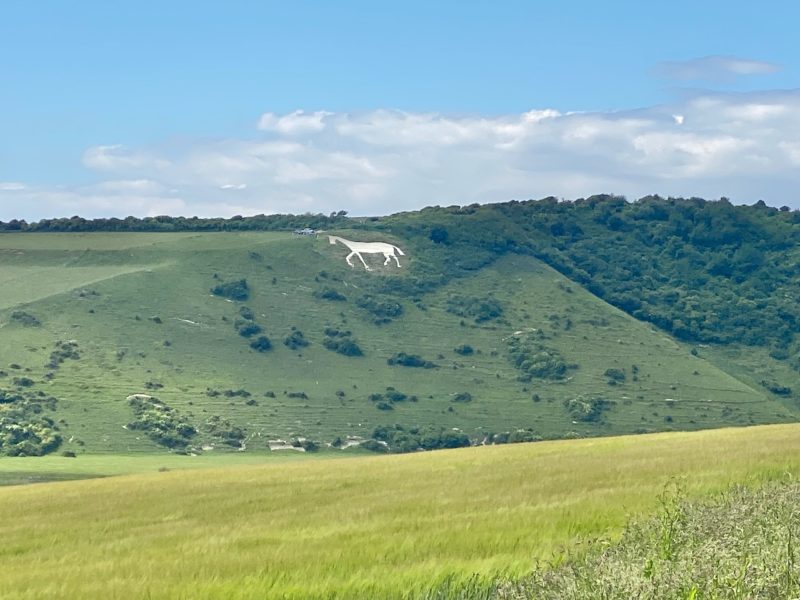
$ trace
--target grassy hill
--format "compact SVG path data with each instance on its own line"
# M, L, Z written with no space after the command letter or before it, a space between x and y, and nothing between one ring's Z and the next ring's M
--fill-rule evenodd
M690 498L723 490L733 482L757 483L799 473L798 425L770 426L461 449L390 457L378 456L193 470L155 471L155 461L148 461L148 473L92 480L0 488L0 528L3 532L0 596L19 599L104 597L109 598L415 598L447 577L457 582L474 576L523 576L541 559L557 558L579 541L605 535L615 537L628 517L652 511L666 483L678 478ZM36 459L44 470L80 469L87 457L70 459L54 456ZM191 465L200 458L169 456L170 466ZM114 469L142 467L142 461L116 462ZM35 459L14 459L27 464Z
M7 392L6 408L23 407L14 417L62 440L58 449L79 452L148 453L167 446L179 450L242 449L266 452L271 442L310 439L320 444L377 438L374 449L405 450L480 442L587 436L794 421L798 412L791 399L764 389L758 372L740 374L721 354L680 342L608 304L531 256L510 255L465 269L465 256L434 255L429 243L382 233L341 231L346 238L390 240L406 250L400 269L373 258L373 272L345 265L346 248L330 245L325 237L300 237L278 232L176 233L3 234L0 238L0 390ZM437 268L442 273L461 270L458 278L442 277L436 285L421 286ZM160 402L131 403L126 397L146 393ZM231 284L246 280L246 300ZM264 336L271 346L250 347Z

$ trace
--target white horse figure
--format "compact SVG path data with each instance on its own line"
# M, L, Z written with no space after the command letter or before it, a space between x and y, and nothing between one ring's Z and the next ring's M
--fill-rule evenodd
M359 258L367 271L372 270L366 263L360 253L377 254L383 254L385 258L384 266L388 265L393 257L398 267L401 267L397 255L404 256L404 252L399 248L391 244L382 242L360 242L348 240L337 236L328 236L330 244L334 245L339 242L348 247L352 251L346 257L346 261L352 268L354 265L351 261L351 257L355 255Z

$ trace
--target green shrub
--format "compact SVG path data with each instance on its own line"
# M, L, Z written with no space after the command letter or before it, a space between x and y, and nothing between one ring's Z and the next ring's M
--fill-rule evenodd
M489 297L472 297L457 295L451 295L446 302L446 311L460 317L471 318L477 323L482 323L500 317L503 313L502 305L496 299Z
M394 301L377 298L368 294L357 298L356 305L368 312L374 317L374 324L383 324L388 323L402 315L404 311L403 306L399 303Z
M564 405L568 412L574 420L589 422L597 422L602 420L603 413L616 403L599 397L586 398L582 395L572 399L568 399L564 401Z
M159 444L172 449L184 449L196 434L197 430L187 419L176 410L154 397L142 395L134 395L128 398L129 405L133 411L135 419L126 426L130 429L142 431L152 440Z
M759 383L772 393L781 396L792 396L792 391L791 387L786 386L770 380L763 380Z
M577 368L577 365L567 363L563 356L555 349L547 346L530 335L520 334L509 337L507 341L508 346L509 358L514 367L521 371L520 381L527 382L534 378L557 380L563 380L569 370Z
M325 287L320 290L315 291L312 295L316 298L332 301L345 301L348 299L346 297L335 289L331 287Z
M38 318L31 314L24 311L15 311L11 313L11 321L19 324L25 327L38 327L42 325Z
M252 322L247 323L238 328L239 335L246 338L249 338L262 332L263 331L262 327L257 324Z
M454 348L454 352L460 355L464 356L468 356L474 354L474 350L471 345L463 344Z
M626 379L626 375L624 370L616 368L609 368L604 372L604 376L607 378L607 382L611 385L615 385L618 383L623 383Z
M296 350L300 348L307 347L309 344L301 330L294 330L283 341L284 345L293 350Z
M387 364L394 367L395 365L408 367L429 369L438 367L435 363L426 360L417 355L409 354L404 352L400 352L387 359Z
M336 352L345 356L354 357L363 356L363 351L354 339L352 339L350 331L343 331L333 328L328 327L324 331L326 337L323 342L323 346L327 349Z
M246 437L246 433L244 429L238 426L234 425L227 419L214 415L209 418L205 423L203 428L207 433L220 440L223 444L234 447L241 447Z
M268 337L261 335L257 339L250 343L250 348L258 352L265 353L272 349L272 344Z
M225 283L221 283L211 288L211 293L215 295L238 301L245 301L249 299L250 294L250 290L245 278L239 280Z
M398 453L449 448L465 447L470 445L470 439L462 432L444 428L428 427L406 427L399 425L392 426L379 426L372 433L372 441L385 444L380 451L388 451ZM366 447L364 442L361 447Z

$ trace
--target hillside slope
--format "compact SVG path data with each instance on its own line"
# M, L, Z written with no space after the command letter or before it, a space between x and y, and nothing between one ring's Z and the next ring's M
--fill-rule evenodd
M421 290L418 281L432 269L423 246L382 233L342 232L343 236L391 241L405 249L400 268L373 257L371 272L345 265L346 249L322 237L298 237L287 233L75 234L0 235L0 313L2 389L43 429L62 438L61 450L104 452L235 448L257 451L302 437L321 443L378 438L375 449L407 450L492 440L499 441L700 428L797 420L794 404L725 372L686 346L602 301L532 257L510 255ZM161 404L126 401L131 394L155 395ZM234 283L246 280L246 299Z

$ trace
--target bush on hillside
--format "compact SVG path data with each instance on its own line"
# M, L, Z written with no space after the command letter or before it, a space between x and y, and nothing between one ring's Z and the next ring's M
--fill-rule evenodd
M338 301L342 302L347 300L346 296L345 296L332 287L325 287L320 290L315 291L312 295L316 298L332 301Z
M446 302L446 311L460 317L471 318L477 323L482 323L500 317L503 313L503 309L499 301L489 296L483 297L474 297L458 295L451 295Z
M293 350L296 350L308 346L309 344L308 340L304 336L303 332L295 329L285 338L283 342L285 346Z
M42 325L38 318L31 314L24 311L15 311L11 313L11 321L26 327L38 327Z
M352 339L352 335L350 331L344 331L329 327L324 330L326 336L323 342L323 346L327 349L349 357L357 357L363 355L363 351L354 339Z
M168 448L182 450L188 445L197 432L196 428L180 413L157 398L140 394L128 397L128 403L133 412L135 419L127 425L128 429L140 431L156 443Z
M356 305L372 315L374 323L379 325L388 323L402 315L404 311L403 307L400 303L390 300L382 299L368 294L360 297L356 300Z
M272 344L268 337L262 335L250 343L250 348L258 352L263 353L270 351L272 348Z
M509 359L514 367L522 372L518 378L521 382L529 382L534 378L554 380L564 379L569 370L576 369L577 365L568 363L558 350L547 346L531 335L523 334L519 335L513 335L507 339Z
M223 283L221 283L211 288L211 293L215 295L237 301L245 301L249 299L250 294L250 290L245 278L240 280Z
M399 366L430 369L438 366L434 363L424 359L418 355L412 354L408 354L404 352L400 352L387 359L387 364L391 366Z

